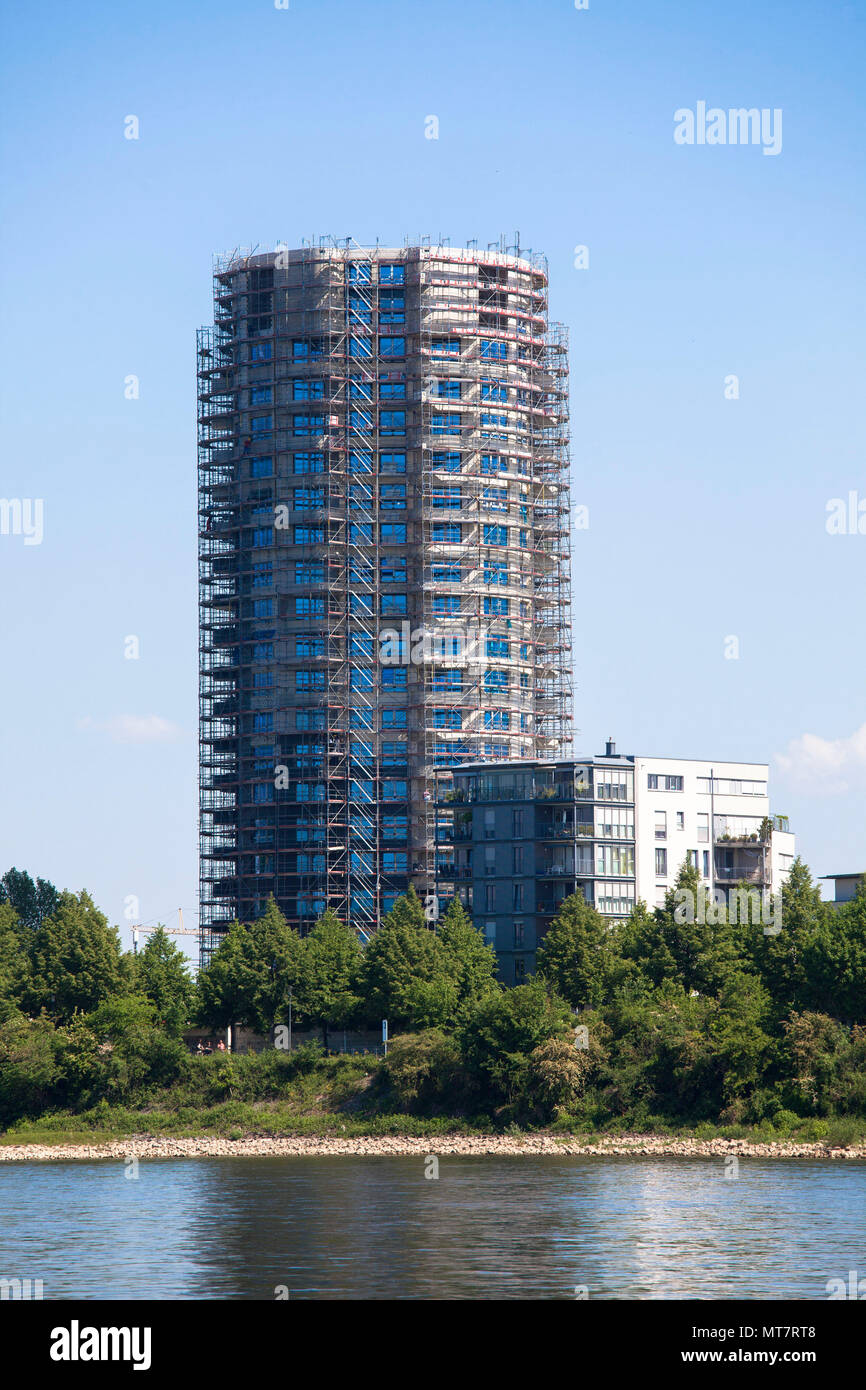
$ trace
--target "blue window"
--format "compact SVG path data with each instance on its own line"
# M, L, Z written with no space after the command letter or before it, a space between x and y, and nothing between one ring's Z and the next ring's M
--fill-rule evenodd
M365 544L372 544L372 523L350 523L348 528L349 536L349 540L354 543Z
M484 727L495 729L508 729L510 726L510 715L508 711L502 710L484 710L483 715Z
M272 457L261 456L250 459L250 478L263 478L273 476L273 461Z
M259 528L253 530L252 537L252 546L255 548L267 547L273 545L273 528Z
M271 564L260 562L254 562L252 567L253 573L253 587L269 587L273 581L273 570Z
M386 667L382 669L381 682L382 689L397 690L403 690L407 689L407 668L403 667Z
M405 337L395 337L381 336L379 340L380 352L380 357L405 357Z
M373 472L372 465L373 456L371 451L365 450L352 450L349 454L349 472L353 474L369 474Z
M454 434L460 435L460 427L461 415L454 413L452 414L437 414L432 417L431 426L431 431L432 435Z
M507 402L507 384L496 381L487 381L482 383L481 394L482 401L489 400Z
M437 383L437 396L441 398L452 399L460 399L462 394L461 389L461 382L458 380L439 380Z
M271 642L260 642L253 645L253 660L258 662L272 660L274 655L274 644Z
M324 429L324 416L300 415L293 416L293 433L296 435L319 434L323 433Z
M457 338L439 338L432 341L432 355L435 357L459 357L460 353L460 340Z
M496 474L500 472L506 472L508 467L507 460L499 455L487 455L483 454L481 462L481 473L487 475Z
M367 729L372 730L373 726L373 711L365 707L352 707L349 711L351 729Z
M349 283L362 283L369 284L371 281L371 268L368 262L359 261L361 262L350 262L348 269L348 277Z
M507 671L495 670L490 670L485 673L484 680L484 688L488 690L507 690L509 682L509 674Z
M324 398L324 380L312 378L308 379L293 379L292 386L292 395L294 400L318 400Z
M499 561L491 561L485 560L484 565L484 582L488 584L494 584L507 585L508 581L508 575L507 562Z
M459 565L455 564L445 563L443 564L434 564L432 568L432 578L434 582L449 582L460 583L462 580L462 573Z
M352 615L373 615L373 602L372 595L353 593L349 595L349 610Z
M380 578L382 583L405 583L407 579L407 562L405 557L394 557L380 559Z
M405 741L384 741L381 746L381 765L388 767L399 767L407 763L407 745Z
M272 712L254 714L253 727L256 732L269 732L273 730L274 722L274 716Z
M405 280L405 269L404 264L390 263L388 264L381 264L379 268L379 277L380 283L402 284Z
M273 431L273 415L251 416L251 430L253 435L262 435Z
M433 728L459 729L462 727L462 712L458 710L446 708L433 708Z
M372 357L371 340L368 338L353 337L349 337L349 353L350 357L358 359L368 358Z
M383 523L380 527L380 538L383 543L402 544L406 543L407 528L405 523Z
M250 405L273 404L273 388L270 386L257 386L250 389Z
M509 612L509 601L507 598L491 597L486 597L483 601L483 611L485 615L496 615L507 616Z
M274 616L274 601L270 598L265 599L257 599L253 601L252 610L252 616L255 618L270 618Z
M350 689L355 690L372 690L374 686L373 673L371 668L355 667L350 670Z
M325 655L325 641L324 637L309 635L296 635L295 640L295 655L301 657L320 657Z
M519 546L522 548L528 548L528 531L525 529L519 529Z
M486 510L491 511L507 511L507 503L508 495L507 488L499 488L487 487L483 489L483 497Z
M273 346L269 343L259 343L250 345L249 354L249 360L250 362L271 360L273 355Z
M382 858L382 865L384 873L407 873L408 861L407 851L383 851Z
M305 583L324 583L324 562L306 561L296 561L294 569L294 582L298 584Z
M448 690L458 692L462 690L463 682L462 670L458 668L454 669L440 669L434 667L433 672L432 686L434 690Z
M379 468L381 473L388 473L405 474L406 470L406 456L405 452L385 452L380 455L380 461Z
M402 728L407 728L407 711L404 709L386 709L382 711L381 726L383 730Z
M351 634L349 638L349 656L364 657L372 660L374 653L374 642L372 637L361 634Z
M461 542L462 534L462 529L460 523L434 523L432 529L432 539L434 543L443 543L452 544Z
M393 510L406 509L406 484L396 484L394 485L381 485L380 490L380 510Z
M508 535L506 527L492 524L485 524L483 527L483 543L489 545L504 546L508 544Z
M351 410L349 413L349 425L352 430L358 432L370 432L373 427L371 412L364 410Z
M481 358L503 360L507 359L508 353L508 347L506 342L501 342L481 339Z
M450 487L433 487L432 492L432 504L434 508L443 509L460 509L462 500L461 486L452 486Z
M487 638L486 645L486 653L488 657L501 658L506 658L510 657L510 644L506 639L499 637Z
M322 452L298 452L293 457L293 472L298 473L324 473L324 456Z
M319 360L323 355L322 341L318 339L293 340L292 349L294 360Z
M394 382L384 382L380 384L379 392L380 400L397 399L405 399L406 391L406 386L405 381L398 381Z
M383 799L390 800L405 800L407 796L407 784L406 780L385 778L382 783L382 793Z
M448 472L460 472L462 463L462 456L460 452L454 451L433 451L431 454L431 464L433 469Z
M380 611L382 616L404 616L407 612L407 594L388 594L382 596L380 601L381 605Z
M385 435L404 435L406 431L406 411L382 410L380 414L380 432Z
M324 527L318 526L299 526L295 525L293 529L293 537L295 545L318 544L324 543L325 536Z
M372 780L359 780L353 779L350 783L350 792L353 800L371 804L374 800L374 785Z
M325 608L325 601L324 597L295 597L295 617L301 617L324 616Z
M459 595L436 595L433 600L433 613L436 615L451 615L459 613L461 608L461 599Z
M293 510L301 510L324 507L325 503L324 488L293 488Z
M325 712L317 710L308 710L298 709L296 713L295 726L297 730L325 730Z
M321 671L297 670L295 674L295 689L299 691L322 690L326 689L326 673Z

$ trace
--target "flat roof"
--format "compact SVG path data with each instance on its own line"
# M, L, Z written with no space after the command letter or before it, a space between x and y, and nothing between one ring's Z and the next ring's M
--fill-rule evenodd
M866 870L862 870L864 871L836 874L830 874L819 876L819 878L825 880L830 879L835 880L845 878L859 878L866 877Z

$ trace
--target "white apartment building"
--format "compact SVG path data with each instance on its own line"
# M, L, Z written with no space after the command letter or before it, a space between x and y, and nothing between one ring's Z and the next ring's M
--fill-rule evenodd
M665 892L673 886L682 863L689 858L709 888L724 888L733 884L751 883L778 893L795 857L795 836L787 829L787 818L772 815L768 790L769 770L767 764L634 756L625 760L634 766L636 896L652 907L663 904Z

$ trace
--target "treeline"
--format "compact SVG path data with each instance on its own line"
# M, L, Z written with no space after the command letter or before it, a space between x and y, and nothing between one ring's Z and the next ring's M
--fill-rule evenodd
M782 892L781 931L714 921L712 911L681 923L673 891L658 910L639 903L627 922L611 928L578 894L565 902L538 952L536 977L507 990L496 979L496 957L457 900L431 932L414 889L399 900L365 948L354 931L327 911L304 938L291 929L273 901L257 922L231 926L207 968L193 982L185 958L163 931L154 932L139 955L121 952L119 937L86 893L70 894L13 869L0 882L0 1124L58 1109L81 1111L103 1104L140 1105L188 1082L213 1060L191 1057L180 1036L192 1021L218 1030L241 1023L265 1035L288 1020L321 1030L324 1045L333 1029L375 1027L387 1017L393 1037L388 1059L351 1103L369 1112L488 1117L499 1123L559 1123L581 1127L769 1123L777 1127L844 1116L866 1120L866 885L841 909L823 903L806 867L797 861ZM265 1059L244 1059L256 1096L277 1098L299 1064L271 1052ZM703 890L693 868L684 865L677 886L698 897Z

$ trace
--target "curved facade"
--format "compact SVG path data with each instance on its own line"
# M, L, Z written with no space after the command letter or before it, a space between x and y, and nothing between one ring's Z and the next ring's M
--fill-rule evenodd
M328 240L302 249L228 256L214 267L215 325L200 331L198 345L201 646L201 908L205 957L232 918L254 918L272 892L291 922L304 929L327 905L366 934L411 881L422 894L434 887L438 830L435 786L454 762L551 757L568 749L571 716L566 334L547 320L547 272L542 258L524 253L421 246L370 249Z

